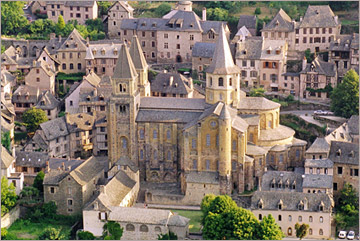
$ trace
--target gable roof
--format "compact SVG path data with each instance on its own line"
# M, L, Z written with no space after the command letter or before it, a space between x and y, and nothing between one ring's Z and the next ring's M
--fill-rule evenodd
M215 49L213 58L210 65L206 70L207 73L214 74L231 74L238 73L240 72L240 68L234 64L233 58L231 53L230 48L225 32L224 28L222 26Z
M70 176L73 177L76 182L83 186L87 184L90 181L104 169L104 165L100 163L96 157L92 156L91 157L77 167L77 168L70 172Z
M248 36L252 36L252 35L248 29L244 26L242 27L241 27L235 35L236 36L243 36L244 38Z
M261 191L285 192L302 192L302 175L303 174L294 172L286 171L268 171L263 174L263 176L261 182ZM295 185L295 190L291 188L294 183ZM281 188L277 187L280 182L281 184ZM284 187L287 185L288 183L288 187ZM272 188L272 185L274 185L274 188Z
M68 37L62 44L59 48L58 50L64 50L73 49L77 49L77 51L86 51L87 47L86 46L86 42L82 36L80 34L76 28L75 27L71 33L70 33ZM68 48L67 46L68 44Z
M47 153L39 152L32 152L20 151L16 151L16 166L21 166L36 167L40 167L45 168L46 166L46 161L50 160L49 159L49 157Z
M266 30L275 31L287 32L291 32L294 30L294 26L291 19L286 13L283 9L280 9L273 19L264 27L262 31Z
M138 74L137 73L131 57L128 49L126 45L122 45L117 62L114 70L113 77L113 78L124 79L131 79L135 78Z
M336 75L336 68L334 63L326 62L325 62L318 56L309 64L307 64L305 69L300 72L300 73L304 73L313 72L313 71L326 76L330 76L332 77Z
M192 92L194 90L189 87L190 83L188 83L192 80L189 80L184 76L178 73L159 73L151 83L151 91L170 94L181 94L186 95Z
M66 123L66 121L65 116L57 118L40 124L40 127L44 134L47 141L49 141L55 139L59 137L68 135L69 133Z
M146 61L141 47L137 36L135 34L132 39L131 44L129 51L133 62L136 69L140 69L143 70L147 68L148 66Z
M253 29L255 29L256 32L256 22L257 18L256 15L240 15L239 18L237 26L237 29L239 29L244 26L251 31ZM252 32L251 34L253 34Z
M262 51L263 41L262 37L258 37L256 36L254 37L247 37L246 36L245 41L238 43L238 47L236 51L236 59L242 59L259 60L261 56Z
M5 147L1 145L1 168L3 169L7 169L12 163L15 159L8 151Z
M108 8L107 12L111 10L115 5L119 4L122 8L128 12L133 12L134 10L131 5L128 4L127 1L117 1L115 2L114 3L114 4Z
M306 174L303 176L305 176L303 180L303 187L306 188L322 188L331 189L333 186L333 175L328 175L310 174Z
M260 110L270 110L278 108L281 106L280 104L267 99L263 97L245 97L247 98L243 98L239 101L238 108L239 109L243 109L247 110L251 109Z
M164 97L160 98L156 97L141 97L140 108L141 109L147 109L158 110L162 109L167 110L176 110L197 111L203 111L207 105L205 101L205 99L187 98L180 98Z
M216 45L215 43L200 42L196 42L193 47L192 52L192 57L196 57L211 58L214 56L214 53Z
M358 144L345 142L335 141L331 141L331 144L330 151L328 159L329 159L335 163L347 164L354 165L359 165L359 148Z
M317 137L310 147L306 150L306 153L321 153L328 152L330 149L330 145L325 138Z
M348 124L349 132L350 134L357 135L359 134L359 115L352 115L348 121L347 124Z
M299 26L300 28L311 27L336 27L340 25L340 22L335 16L329 5L309 5L303 19L300 23Z
M60 103L61 102L57 99L55 97L51 92L52 91L46 90L48 91L44 91L40 98L35 107L38 108L45 110L52 110L58 107Z

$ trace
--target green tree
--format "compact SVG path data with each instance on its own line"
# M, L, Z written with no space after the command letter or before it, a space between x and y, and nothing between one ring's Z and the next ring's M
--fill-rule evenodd
M38 189L32 186L28 186L24 187L20 193L21 198L24 199L28 200L32 200L37 197L38 197L40 193Z
M107 12L109 11L107 11L109 7L113 5L115 3L112 1L100 1L96 2L98 3L100 14L100 16L105 15L109 14Z
M345 228L352 227L355 223L359 223L359 198L357 193L353 186L347 183L341 191L341 193L337 203L336 203L335 207L337 211L335 218L336 223L339 228Z
M265 97L265 90L262 88L252 88L250 91L249 95L251 96L249 97Z
M1 53L2 55L5 51L6 50L4 45L1 45Z
M44 217L50 218L54 218L56 216L57 208L57 207L54 201L49 201L51 202L44 203L41 208L41 212L43 213Z
M88 231L81 231L77 233L78 239L81 240L95 240L95 236L93 235L94 234Z
M8 235L8 230L5 228L1 228L1 240L5 240L7 235Z
M33 187L38 189L40 193L43 193L43 183L44 177L45 175L43 171L40 171L35 178L33 183Z
M154 11L157 16L160 17L164 16L166 14L171 11L171 5L169 3L163 2L165 3L161 3L155 10L156 11Z
M18 1L2 1L1 4L1 34L6 35L17 34L22 30L25 28L28 23L28 22L24 15L23 7L25 3L26 2Z
M8 180L4 175L1 180L1 213L2 217L5 213L9 212L10 209L16 205L17 196L16 194L14 185L11 183L9 186L8 181Z
M26 127L29 132L33 132L36 131L41 123L48 121L47 115L46 114L43 110L33 107L24 112L22 119Z
M56 27L60 30L58 31L62 31L65 27L66 25L64 19L62 15L59 15L57 24Z
M305 57L307 61L307 63L311 63L314 59L314 54L313 52L312 54L310 49L306 49L304 53L305 55Z
M104 224L103 229L103 234L104 240L120 240L121 238L123 233L123 229L120 225L120 224L113 221L108 221L108 222Z
M279 226L275 221L275 220L271 214L270 214L267 216L263 217L262 221L260 222L259 231L259 236L258 238L262 240L281 240L284 236Z
M260 7L257 7L255 10L254 14L256 15L260 15L261 14L261 10Z
M65 238L65 237L61 232L60 230L52 227L48 227L50 228L46 228L39 236L39 239L42 240L61 240Z
M96 30L100 32L100 31L104 31L104 26L102 21L101 18L98 18L94 19L90 19L86 20L85 24L87 25L87 28L89 32Z
M158 236L158 240L178 240L178 238L176 234L170 231L168 233L164 234L159 234Z
M10 131L6 131L8 132L2 132L1 135L1 143L10 153L11 151L11 144Z
M226 212L233 209L237 207L237 204L233 201L231 197L227 195L218 195L220 196L216 196L214 200L212 200L209 206L209 210L208 211L215 214L220 213Z
M300 225L301 224L297 223L295 225L296 234L296 238L297 236L300 240L304 238L307 234L309 227L309 225L304 223Z
M204 224L205 218L208 215L210 207L211 202L216 198L216 195L212 194L208 194L202 199L201 206L201 210L203 214L202 217L202 224Z
M207 10L207 18L210 20L221 21L225 21L227 20L229 15L227 10L226 9L218 8L211 8Z
M353 115L359 115L359 75L351 68L345 75L341 83L336 87L335 87L330 95L331 101L331 109L336 115L341 116L347 118L351 117Z

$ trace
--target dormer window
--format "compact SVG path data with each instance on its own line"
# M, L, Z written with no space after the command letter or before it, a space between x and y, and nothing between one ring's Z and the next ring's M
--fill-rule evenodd
M156 23L152 23L152 27L156 27Z
M273 179L271 183L271 188L275 188L275 179Z
M348 155L348 157L354 157L354 151L352 150Z
M283 204L282 200L280 200L278 204L278 209L281 210L282 210Z
M292 184L292 189L295 190L296 188L296 184L295 180Z
M258 208L261 209L263 208L263 201L261 198L258 203Z
M278 183L278 188L282 188L282 181L281 179Z
M194 24L192 23L191 22L190 27L194 27Z
M304 205L303 201L300 201L299 205L298 203L298 210L304 210Z
M267 54L270 54L271 52L271 50L269 48L267 51Z
M336 154L339 158L341 155L341 149L339 149Z
M86 100L87 98L87 101L90 101L90 96L87 96Z
M319 206L319 211L322 211L320 212L324 211L324 204L322 201Z

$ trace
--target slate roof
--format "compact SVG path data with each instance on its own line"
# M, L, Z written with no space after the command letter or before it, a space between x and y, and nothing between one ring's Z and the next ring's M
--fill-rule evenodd
M68 114L65 116L66 120L67 128L69 131L70 132L75 132L79 130L91 130L93 127L95 120L95 116L87 114L88 113L78 113L76 114Z
M213 57L216 45L215 43L197 42L196 42L193 47L192 52L192 56L194 57L211 58Z
M351 48L355 49L359 49L359 34L357 33L353 33L353 37L351 43Z
M263 176L261 182L261 190L264 191L273 191L277 193L280 192L302 192L303 185L302 184L303 180L302 179L302 174L300 173L291 172L287 171L268 171L263 174ZM294 183L295 185L295 190L291 188ZM275 188L271 188L272 184L274 184ZM281 184L281 188L278 187L278 184Z
M195 110L202 111L204 110L206 105L205 100L206 99L184 98L178 98L164 97L160 98L156 97L142 97L141 100L140 105L140 109L157 109L155 110L164 109L169 109L173 110L177 109L182 110Z
M16 166L36 167L46 168L46 161L50 160L49 159L49 157L47 153L39 152L32 152L20 151L16 151Z
M317 137L310 147L306 150L306 153L319 153L328 152L330 149L330 145L326 140L325 138Z
M259 141L271 141L280 140L294 136L295 132L294 130L288 127L281 125L277 126L279 127L273 129L269 129L261 130L260 133Z
M219 185L219 176L217 172L202 172L200 173L196 171L192 171L186 174L185 173L186 182L189 183L198 183L202 184L202 183Z
M313 67L313 71L326 76L335 76L336 72L336 68L334 63L326 62L322 61L318 56L309 64L307 64L306 68L299 73L305 73L311 72L311 68Z
M59 137L68 135L69 133L69 131L67 127L66 122L65 116L63 116L43 123L41 124L40 125L41 130L42 130L47 141L50 141Z
M285 50L285 46L287 43L287 41L285 40L267 40L263 42L263 47L261 53L261 59L266 60L279 60L279 61L283 60L283 54ZM280 52L278 55L275 51L280 50ZM270 50L270 53L267 52Z
M305 162L305 167L311 167L315 168L319 167L324 168L332 168L334 163L329 159L306 159Z
M116 59L118 58L118 54L120 50L120 49L123 44L117 43L116 44L112 43L98 43L94 44L89 44L86 51L86 55L85 59L107 59L111 58Z
M350 134L357 135L359 134L359 115L354 115L347 121Z
M70 33L68 37L59 48L58 50L71 50L75 49L78 51L86 51L87 47L86 46L86 42L82 36L80 34L76 28L74 28L74 30ZM70 47L66 47L67 44Z
M50 157L49 162L50 171L45 173L44 181L44 185L59 185L59 182L69 175L70 172L75 169L84 162L84 160L76 159L69 159L71 160L60 158L51 158ZM61 171L61 168L63 164L61 163L64 163L65 169Z
M45 110L52 110L58 107L60 103L60 101L48 90L46 91L44 91L35 107L38 108Z
M32 64L32 68L42 68L46 75L48 75L50 77L54 76L56 74L55 70L52 69L48 64L48 63L43 60L39 60L41 61L35 61L33 65ZM31 68L30 72L32 70Z
M135 68L138 69L145 70L148 66L145 58L141 47L137 36L135 34L132 39L130 49L129 48L130 55L134 64Z
M221 28L224 28L225 30L227 22L217 21L201 21L200 19L200 24L204 34L208 33L210 30L214 32L216 34L220 34L221 30Z
M304 203L304 210L300 212L305 212L310 211L315 212L319 212L319 207L322 201L324 205L324 212L331 212L334 203L332 199L328 194L322 193L308 193L296 192L292 192L290 196L288 192L274 192L260 191L256 191L251 199L251 209L258 209L258 204L261 199L263 202L263 210L278 210L278 206L280 199L283 203L282 206L282 210L287 211L295 211L299 210L298 206L301 201Z
M2 169L6 169L10 167L10 166L14 160L15 159L8 151L5 147L1 145L1 167Z
M37 103L38 99L40 95L40 92L38 88L33 86L25 85L20 85L15 91L12 96L12 102L15 103ZM26 95L28 95L28 98L25 98Z
M65 4L65 6L74 6L78 7L76 6L85 7L92 7L94 4L94 2L96 3L96 1L70 1L66 1Z
M131 12L135 10L126 2L122 1L117 1L115 2L114 3L114 4L108 8L107 12L110 10L118 3L128 12Z
M338 38L330 42L329 50L332 51L350 51L350 48L352 39L352 35L341 35L337 37Z
M12 75L10 72L5 69L1 70L1 85L4 86L8 83L10 83L12 87L13 86L16 84L16 76Z
M133 172L137 172L139 169L137 165L135 163L131 161L129 157L125 156L121 156L116 162L116 165L124 166L128 166Z
M119 52L119 56L114 70L113 77L113 78L124 79L132 79L138 76L133 62L128 49L125 45L122 45L122 46Z
M171 216L168 222L168 225L171 226L179 226L184 227L188 225L190 220L190 219L187 218L179 215L178 216L175 212L175 214Z
M238 108L238 109L249 110L253 109L258 110L270 110L278 108L281 106L280 104L269 100L263 97L245 97L247 98L243 98L239 101Z
M225 32L224 28L222 27L219 34L218 40L216 44L214 55L210 65L209 66L206 70L207 73L214 74L231 74L240 73L240 68L234 64L233 58L230 49L228 41Z
M333 176L331 175L325 175L309 174L305 174L305 176L303 180L303 188L322 188L331 189L333 185Z
M291 19L282 8L279 11L271 21L264 27L262 31L266 30L267 31L273 31L290 32L294 31L294 26Z
M260 147L250 143L247 143L246 155L254 156L259 155L263 155L267 154L267 150L264 149Z
M101 82L101 78L95 73L92 71L90 71L88 75L84 76L83 79L89 82L92 86L96 87L99 86L100 82Z
M136 223L143 224L164 225L168 223L169 219L172 214L173 213L169 210L154 209L146 208L124 207L111 207L111 211L108 217L108 221L109 220L125 223Z
M187 95L193 91L194 90L190 88L190 83L188 82L193 81L188 79L184 76L180 74L176 73L160 73L156 76L155 80L151 82L151 91L152 91L169 94L180 94Z
M242 27L241 27L235 35L236 36L240 36L244 37L244 38L248 36L252 36L252 35L248 29L244 26Z
M255 126L259 125L260 121L260 119L259 115L243 114L238 115L243 119L250 125L255 125Z
M136 122L153 122L170 123L168 122L175 123L187 123L193 120L198 118L201 114L200 112L183 111L179 111L151 110L144 110L140 109L138 113L136 118Z
M80 164L77 168L70 172L70 177L71 175L74 179L76 181L82 186L86 185L88 183L97 175L104 169L104 165L99 162L97 157L92 156L84 162Z
M45 151L46 150L48 150L48 143L46 142L46 138L44 132L38 129L35 133L31 140L28 141L25 147L28 145L33 145L31 144L36 143L39 147L40 148Z
M329 5L318 5L320 6L313 5L309 5L305 14L302 21L301 21L299 26L300 28L309 27L337 27L340 23L340 21L335 19L335 15L331 9Z
M358 144L345 142L336 141L332 141L331 144L329 157L328 158L335 163L346 164L355 165L359 165L359 148Z
M237 26L237 29L239 29L243 26L244 26L250 31L252 35L256 35L256 23L257 17L253 15L241 15L240 14L239 19ZM255 34L252 32L251 31L251 30L255 29Z
M236 51L236 56L235 54L236 59L242 59L259 60L261 56L263 42L262 37L258 37L256 36L254 37L246 37L245 41L242 42L244 43L238 43L238 47Z
M62 46L66 39L64 38L54 38L52 39L51 39L47 42L45 47L51 55L55 55L56 54L58 49Z

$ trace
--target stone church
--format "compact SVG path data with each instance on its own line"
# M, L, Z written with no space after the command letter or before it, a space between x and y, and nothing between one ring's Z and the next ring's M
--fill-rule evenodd
M223 194L232 194L254 189L260 183L263 172L267 169L280 170L303 166L306 142L295 138L293 130L279 124L280 104L273 102L262 97L247 97L240 87L240 69L234 64L225 30L221 28L213 59L206 71L206 99L188 98L150 97L150 86L147 76L148 66L142 52L138 39L134 36L129 49L125 45L121 48L114 74L111 78L112 89L107 116L109 157L112 166L124 163L133 163L139 167L141 184L149 187L145 194L145 200L150 203L158 203L198 205L206 193Z

